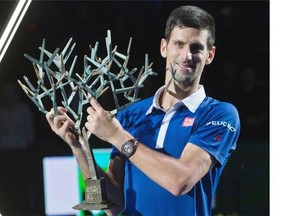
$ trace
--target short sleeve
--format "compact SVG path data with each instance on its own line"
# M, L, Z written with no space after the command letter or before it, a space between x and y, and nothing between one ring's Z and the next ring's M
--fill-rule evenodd
M227 160L231 154L236 148L236 143L238 139L240 132L240 122L238 112L236 108L232 104L223 102L217 104L211 105L199 117L195 119L194 129L192 134L189 139L189 142L194 144L200 147L206 151L216 159L221 165L225 164Z

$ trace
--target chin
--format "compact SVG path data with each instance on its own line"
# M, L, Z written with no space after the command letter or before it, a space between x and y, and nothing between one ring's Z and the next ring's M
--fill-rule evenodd
M181 77L183 78L177 77L179 78L175 77L174 80L175 84L179 86L189 86L193 84L193 79L189 78L185 78Z

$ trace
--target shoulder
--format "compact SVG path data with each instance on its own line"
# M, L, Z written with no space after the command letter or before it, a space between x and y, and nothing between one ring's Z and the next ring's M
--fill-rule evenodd
M132 104L128 106L122 110L118 112L117 117L122 118L124 116L134 115L138 113L146 113L146 112L152 104L153 100L153 97L148 97L150 98L143 99Z
M143 99L132 104L128 106L124 109L123 108L123 112L132 112L138 110L138 111L141 110L147 110L151 105L153 101L153 97L148 97L150 98Z
M197 110L197 112L198 120L203 121L213 121L217 120L233 122L238 125L240 122L239 114L237 108L232 104L233 103L220 101L216 99L210 97L206 97L205 99Z
M151 105L153 101L153 97L148 97L150 98L143 99L139 101L134 103L127 107L127 108L131 110L141 108L142 106L142 109L149 108Z
M228 102L220 101L216 99L209 97L205 97L207 98L203 101L202 106L198 107L201 109L207 109L207 111L221 113L229 113L233 114L233 113L238 115L238 111L237 109L232 103Z

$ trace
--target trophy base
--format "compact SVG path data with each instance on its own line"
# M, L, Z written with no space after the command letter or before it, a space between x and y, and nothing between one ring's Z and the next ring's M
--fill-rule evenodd
M115 208L117 205L117 204L109 202L109 201L102 202L98 203L94 203L88 202L84 200L83 202L73 207L73 209L78 210L102 210Z
M101 210L110 209L114 208L118 206L115 202L110 201L107 197L105 187L105 179L103 178L98 179L90 178L92 179L88 179L84 182L86 183L85 194L85 198L83 202L73 207L73 209L80 210Z

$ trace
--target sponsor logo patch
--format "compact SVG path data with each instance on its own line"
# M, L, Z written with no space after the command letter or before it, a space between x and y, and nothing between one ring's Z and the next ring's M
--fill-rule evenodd
M221 136L219 134L215 136L215 141L220 142L221 140Z
M184 127L188 127L192 126L195 120L195 118L186 117L183 122L182 125Z
M229 123L224 121L212 121L210 122L209 122L205 125L209 126L210 125L216 126L220 126L227 127L230 131L234 132L236 131L234 127Z

